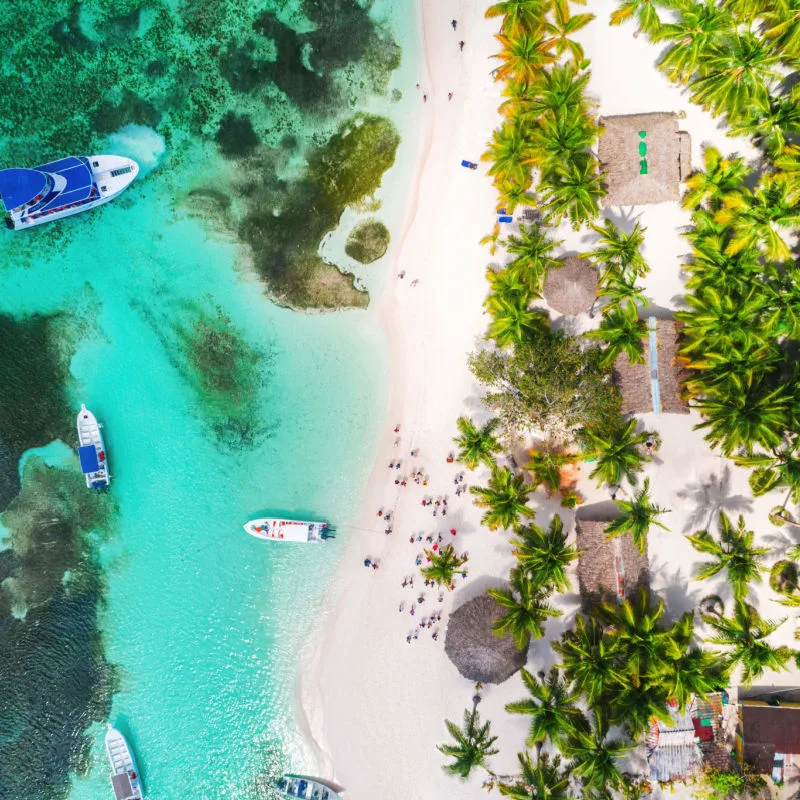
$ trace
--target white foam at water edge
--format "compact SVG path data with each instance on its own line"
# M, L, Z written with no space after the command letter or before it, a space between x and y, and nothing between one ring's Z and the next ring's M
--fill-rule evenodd
M108 152L133 158L139 165L142 174L146 174L157 167L161 161L166 151L166 143L164 137L150 127L136 124L129 124L118 131L110 135L108 139Z

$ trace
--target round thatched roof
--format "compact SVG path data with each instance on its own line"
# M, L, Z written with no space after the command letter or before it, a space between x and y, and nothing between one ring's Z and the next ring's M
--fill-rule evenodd
M488 594L483 594L459 607L449 618L445 642L445 652L463 676L469 680L497 684L503 682L525 665L527 658L527 650L517 650L510 637L497 637L492 630L492 623L503 614L503 610Z
M544 297L549 306L563 314L573 316L589 310L596 296L598 281L597 274L588 261L580 259L574 256L569 256L563 259L564 267L549 270L544 285Z

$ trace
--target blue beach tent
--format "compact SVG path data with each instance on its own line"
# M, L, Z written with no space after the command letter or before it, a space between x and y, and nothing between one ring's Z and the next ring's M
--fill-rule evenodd
M93 445L80 446L78 451L83 474L89 474L95 472L99 469L99 464L96 447Z

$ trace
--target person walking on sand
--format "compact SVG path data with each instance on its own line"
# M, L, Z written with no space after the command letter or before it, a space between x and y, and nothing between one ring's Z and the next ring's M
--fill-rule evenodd
M426 103L427 101L427 93L423 94L423 102Z
M451 22L452 27L454 31L456 30L457 26L457 20L453 19Z
M453 97L453 93L452 91L448 93L448 100L451 101Z
M465 43L462 39L459 43L460 50L463 51Z

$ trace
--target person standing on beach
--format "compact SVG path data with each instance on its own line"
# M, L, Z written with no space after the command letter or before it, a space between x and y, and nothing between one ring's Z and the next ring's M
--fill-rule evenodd
M457 20L453 19L451 22L452 27L454 31L456 30L457 26Z

